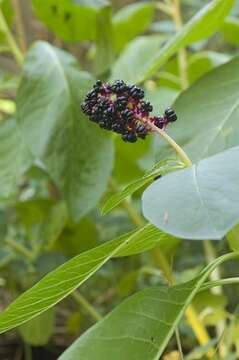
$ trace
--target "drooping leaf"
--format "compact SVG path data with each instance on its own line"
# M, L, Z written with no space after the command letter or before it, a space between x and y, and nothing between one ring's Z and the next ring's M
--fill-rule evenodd
M61 190L70 210L71 215L74 219L78 220L91 210L97 203L106 187L108 177L111 173L113 162L113 147L112 140L93 124L86 119L80 110L80 105L87 91L92 84L92 79L87 73L79 71L77 61L70 55L44 42L38 42L32 47L27 56L24 68L23 77L17 97L18 119L22 134L34 156L42 160L51 176Z
M55 312L53 308L52 308L47 311L39 316L24 324L19 327L19 331L24 341L28 344L32 346L43 346L47 344L52 334L53 334L55 321Z
M230 43L234 45L238 45L239 43L239 19L236 17L228 17L224 22L220 30L224 36L226 40Z
M15 190L20 181L22 176L28 169L32 163L32 158L27 148L24 143L20 133L19 134L19 129L15 119L9 119L4 121L0 122L0 196L5 197L9 196Z
M144 47L145 45L141 42L132 42L129 47L127 47L113 67L113 71L112 78L120 78L124 69L125 74L124 79L131 82L140 82L154 75L165 62L182 47L184 47L194 42L198 41L211 35L220 27L224 19L230 11L234 3L234 0L214 0L208 4L199 12L174 36L160 49L156 51L151 51L149 55L148 51ZM138 62L134 62L136 58ZM141 56L138 58L139 53ZM147 55L143 53L148 53Z
M168 174L156 181L147 188L143 195L143 211L146 218L153 224L164 231L179 238L194 239L221 239L232 227L238 223L239 217L239 190L238 185L239 169L236 165L239 154L239 147L235 147L207 159L203 160L189 168Z
M115 141L115 160L113 176L119 184L124 184L132 181L142 176L144 172L140 164L140 160L144 155L147 151L150 146L151 142L151 138L149 137L142 141L138 141L134 144L122 142L122 140L118 135Z
M225 64L220 66L207 74L184 92L178 97L173 105L178 115L178 121L173 124L169 129L169 134L185 149L192 161L197 161L221 151L239 144L239 129L238 125L239 115L239 56L235 56L232 60ZM172 155L172 150L165 142L160 139L156 146L159 159Z
M41 20L54 32L61 38L66 41L95 40L97 35L97 22L102 10L109 6L109 2L106 0L93 0L89 1L79 0L74 1L72 0L33 0L33 5L37 16Z
M221 53L212 51L201 51L203 52L196 53L191 56L188 63L188 75L190 83L192 83L199 79L204 75L215 68L216 67L221 65L225 63L230 60L230 56L226 54Z
M191 281L170 287L157 287L145 289L135 294L122 303L101 321L91 328L77 340L60 356L59 360L74 360L78 359L91 360L95 359L95 354L97 354L97 360L101 360L110 359L119 360L123 359L152 360L160 359L163 352L173 334L185 311L195 295L209 275L216 267L219 264L231 258L226 255L211 263L204 271ZM237 258L239 254L231 256Z
M107 214L110 211L119 204L125 199L141 188L154 180L157 176L162 175L175 170L184 166L180 163L173 160L165 160L156 164L152 170L148 172L141 178L133 182L128 185L121 191L113 195L102 204L101 210L103 215Z
M79 255L75 257L47 275L34 286L20 296L4 311L0 315L0 334L18 326L34 318L53 306L64 298L77 288L107 262L111 258L117 256L127 256L143 252L152 248L168 235L164 234L152 225L148 225L138 230L122 236L118 238Z
M61 251L65 255L70 256L74 256L90 249L91 249L97 245L97 231L96 226L89 218L85 218L76 224L72 223L67 224L59 237L58 241L55 244L54 248Z
M113 18L114 45L117 50L121 50L124 46L126 44L136 36L136 35L145 31L150 24L154 13L155 4L152 2L142 2L138 3L130 4L127 6L125 6L116 13Z
M231 250L234 251L239 251L239 224L237 224L237 225L233 227L234 228L230 230L226 237L227 237L228 242Z

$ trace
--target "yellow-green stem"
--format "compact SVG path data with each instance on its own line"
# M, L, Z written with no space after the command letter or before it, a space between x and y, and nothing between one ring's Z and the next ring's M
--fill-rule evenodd
M5 242L7 245L15 251L27 258L31 261L33 261L35 256L34 255L32 252L23 245L12 239L6 239Z
M192 165L192 161L190 160L188 156L185 152L170 136L163 130L157 127L153 124L149 123L147 123L151 128L153 131L158 133L171 145L182 161L186 166L190 166Z
M18 46L15 41L14 37L13 37L9 28L8 27L7 23L3 14L2 10L0 8L0 27L1 31L5 34L7 42L13 54L18 65L21 67L23 63L23 56Z
M19 0L12 0L12 6L14 10L15 14L16 34L17 32L18 41L21 49L24 53L27 49L26 39L25 34L24 27L22 19L22 11Z
M200 344L204 344L204 345L210 341L210 338L207 332L192 305L189 305L185 313L187 321L192 328ZM174 277L170 266L167 260L159 248L155 248L154 254L157 258L157 263L165 278L168 282L171 285L175 284L176 281ZM136 210L135 210L130 201L129 201L126 206L127 207L123 206L126 211L127 211L130 218L135 225L139 226L142 221L142 225L144 225L143 219L141 220L140 214L136 217L131 214L137 214ZM111 188L116 192L119 190L116 183L114 179L111 178L110 181ZM189 159L190 163L191 165L191 161ZM211 351L210 353L212 355Z
M103 318L99 312L94 308L82 294L77 291L76 291L71 294L71 295L77 303L81 305L84 309L95 321L99 321Z
M187 53L184 47L178 51L178 63L180 76L181 84L182 88L185 89L188 87L189 83L188 79L187 66ZM180 2L180 0L173 0L172 2L171 11L172 17L174 21L175 25L177 31L180 31L182 29L183 25L181 13Z
M207 241L203 241L204 250L207 261L209 263L215 260L217 257L214 247L210 240L205 240ZM225 322L223 319L219 321L218 322L216 326L216 330L218 338L220 338L223 333L225 329ZM210 280L215 281L216 281L220 280L221 276L219 267L217 267L210 275ZM218 346L219 352L219 353L222 358L226 356L226 349L225 345L223 341L221 341ZM215 294L219 294L219 295L223 293L223 288L219 286L211 289L211 292Z

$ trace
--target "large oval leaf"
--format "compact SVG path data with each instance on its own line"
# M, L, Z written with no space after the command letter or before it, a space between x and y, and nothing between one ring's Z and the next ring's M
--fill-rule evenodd
M239 147L235 147L208 159L203 160L189 168L169 174L156 181L147 188L143 195L143 211L146 218L153 224L159 228L177 237L189 239L220 239L239 221L239 188L238 184L239 174L238 160L239 154Z
M25 145L22 138L17 124L15 119L8 119L0 123L0 197L6 197L12 193L15 189L25 171L32 165L32 157L29 151Z
M97 36L97 22L102 10L109 6L108 0L90 0L92 1L78 0L74 1L70 0L33 0L33 5L37 16L53 31L61 38L66 41L94 40Z
M17 98L18 119L23 136L34 156L41 159L45 164L50 174L62 191L63 195L67 202L72 215L77 221L94 207L105 190L108 178L111 172L113 163L113 144L111 139L105 136L103 131L101 131L84 117L80 110L80 104L87 90L92 84L92 79L87 73L79 71L77 61L70 55L43 42L37 42L27 55L22 80Z
M127 47L113 67L113 71L112 78L121 78L123 73L122 70L124 69L125 73L123 77L126 80L132 82L140 82L155 74L162 65L174 54L182 47L186 46L203 38L205 38L213 34L220 26L232 7L234 0L214 0L208 4L199 12L174 36L161 48L147 56L142 43L134 42ZM142 57L138 58L137 63L131 60L135 58L134 53L142 54Z
M124 359L135 360L156 360L161 359L162 354L185 311L195 295L211 272L215 269L217 265L231 258L237 258L239 253L233 253L217 259L213 262L197 277L191 281L178 285L170 287L158 287L142 290L125 301L115 309L105 318L90 329L62 354L59 360L76 360L80 359L89 360L102 360L109 359L120 360Z
M0 315L0 334L22 324L34 318L53 306L63 299L78 287L91 276L109 260L113 257L117 257L126 256L139 253L150 249L160 242L164 242L166 239L170 240L167 234L163 233L152 225L149 224L138 230L122 236L118 238L81 254L75 257L47 275L34 286L19 297L3 312Z
M193 161L196 161L209 156L233 146L239 145L239 128L238 124L239 120L239 55L227 63L217 68L206 75L189 88L178 97L173 105L177 112L179 120L169 128L169 133L185 150ZM172 148L160 139L157 143L157 151L160 159L172 154Z

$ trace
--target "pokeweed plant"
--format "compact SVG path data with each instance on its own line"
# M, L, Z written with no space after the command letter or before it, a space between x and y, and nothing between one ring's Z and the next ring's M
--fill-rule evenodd
M65 329L76 338L79 333L81 318L74 309L75 303L97 323L84 325L81 330L87 330L71 345L63 347L59 359L104 360L108 357L115 360L130 359L154 360L174 356L179 359L212 358L239 358L238 315L232 311L236 307L238 290L232 298L223 285L238 284L239 280L224 263L239 258L238 232L239 210L238 169L239 57L235 53L238 10L233 0L212 0L199 10L198 2L192 2L195 15L183 26L181 7L188 6L178 0L136 3L126 6L114 14L108 1L76 1L32 0L35 15L51 30L52 42L42 41L42 35L36 32L38 40L28 48L27 25L19 2L2 0L0 14L2 53L13 54L19 72L3 75L0 88L4 98L0 105L2 116L0 127L0 192L1 198L0 221L1 244L0 261L2 293L17 297L9 304L3 299L4 308L0 315L0 333L16 328L26 344L26 357L31 355L30 346L45 346L55 330L55 320L64 314ZM231 54L221 52L220 35L232 42ZM216 32L220 32L218 49L211 48L208 38ZM99 206L103 216L115 209L108 222L96 211ZM10 30L14 10L16 40ZM115 286L113 265L119 282ZM71 41L80 42L79 48L72 45ZM221 240L220 245L213 245L212 240ZM136 36L149 29L149 35ZM144 218L137 209L140 202ZM110 312L104 318L99 311ZM162 13L170 19L166 24ZM203 240L199 244L187 240ZM225 276L217 269L223 267ZM187 271L178 271L186 266ZM229 306L225 304L227 294ZM77 290L82 285L82 293Z

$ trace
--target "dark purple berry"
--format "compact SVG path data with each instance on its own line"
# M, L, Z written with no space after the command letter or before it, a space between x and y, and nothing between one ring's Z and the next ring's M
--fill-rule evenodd
M172 108L167 108L165 111L165 117L167 118L168 122L173 122L177 120L177 116L175 112Z
M152 112L153 110L153 106L149 103L151 102L142 102L140 107L143 112Z
M124 110L121 114L122 118L127 122L129 123L133 118L133 112L131 110L128 109Z
M97 80L92 90L88 92L84 101L81 105L81 109L85 115L89 116L90 120L98 124L102 129L111 130L122 135L122 140L129 142L136 142L138 138L145 139L148 133L155 131L148 125L153 124L163 130L170 122L176 121L177 117L173 109L170 108L166 109L163 117L150 116L149 114L153 109L152 105L147 101L143 101L144 95L144 90L134 85L128 85L122 80L117 80L111 85L107 83L103 83L101 80Z
M154 125L161 129L164 127L165 123L164 118L162 117L157 117L154 121Z

